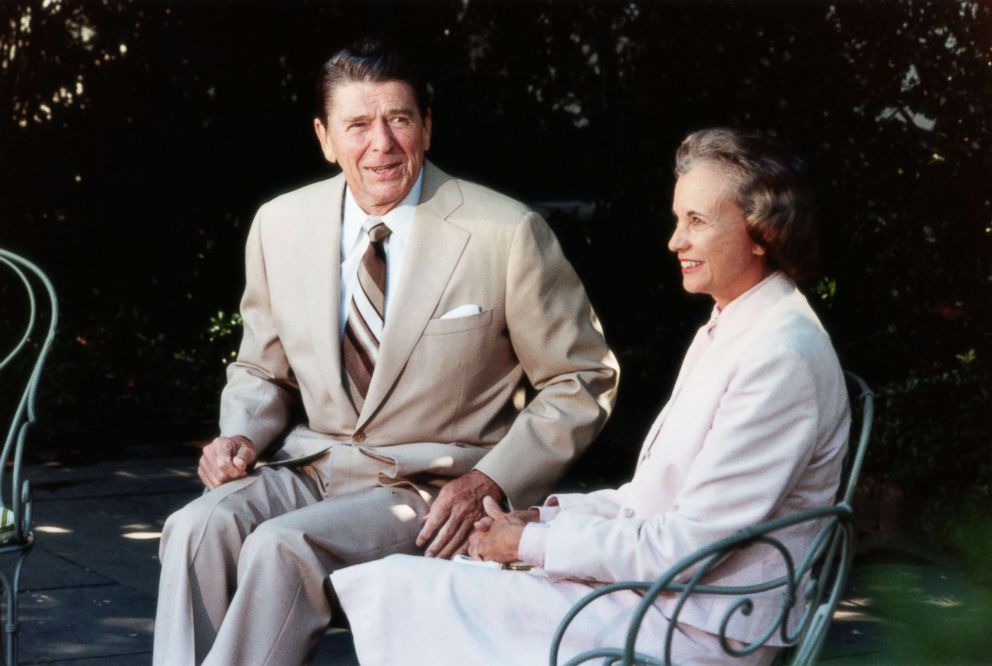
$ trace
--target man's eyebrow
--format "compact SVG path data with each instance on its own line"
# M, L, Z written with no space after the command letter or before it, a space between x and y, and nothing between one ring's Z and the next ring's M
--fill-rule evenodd
M396 107L385 111L385 116L406 115L413 115L414 113L413 109L409 107ZM372 118L372 114L359 114L361 115L350 116L342 118L343 122L348 123L363 121L367 121Z

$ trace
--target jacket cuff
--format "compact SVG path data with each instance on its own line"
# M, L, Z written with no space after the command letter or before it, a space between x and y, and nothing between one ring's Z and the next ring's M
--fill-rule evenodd
M531 565L542 569L544 565L544 554L546 545L548 526L540 523L529 523L525 527L522 533L520 541L518 545L518 555L519 559Z

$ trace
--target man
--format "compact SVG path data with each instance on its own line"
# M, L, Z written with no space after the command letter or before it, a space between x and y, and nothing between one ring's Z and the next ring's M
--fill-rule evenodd
M162 566L153 660L159 664L292 664L304 661L332 616L328 572L346 565L423 547L427 556L448 557L465 549L466 538L487 496L519 507L542 497L601 428L612 406L619 371L581 284L544 221L521 204L482 187L449 177L424 159L432 132L425 88L406 60L377 42L365 40L336 54L325 64L318 84L317 137L327 161L340 165L343 174L277 198L260 208L247 240L243 341L221 399L221 435L203 450L198 474L211 491L170 517L162 534ZM259 455L281 439L299 400L306 415L266 466L251 471ZM536 393L525 406L523 392L528 381Z

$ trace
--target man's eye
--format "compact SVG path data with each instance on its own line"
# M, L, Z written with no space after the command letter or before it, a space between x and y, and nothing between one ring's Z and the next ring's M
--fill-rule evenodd
M391 119L392 125L399 127L404 127L410 124L410 118L403 116L398 116Z
M347 129L350 130L360 129L365 127L365 123L357 122L356 123L352 123L347 126Z

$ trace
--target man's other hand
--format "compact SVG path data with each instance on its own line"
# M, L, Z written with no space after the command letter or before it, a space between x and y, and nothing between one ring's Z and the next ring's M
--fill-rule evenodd
M251 441L246 437L237 435L233 437L217 437L204 448L199 462L198 473L199 477L208 489L212 490L229 481L244 477L251 471L256 459L256 453Z
M473 470L449 482L443 487L431 507L416 541L418 548L428 544L425 556L448 558L465 550L467 538L475 522L484 516L483 498L488 497L500 502L504 496L499 486L487 476L478 470Z

